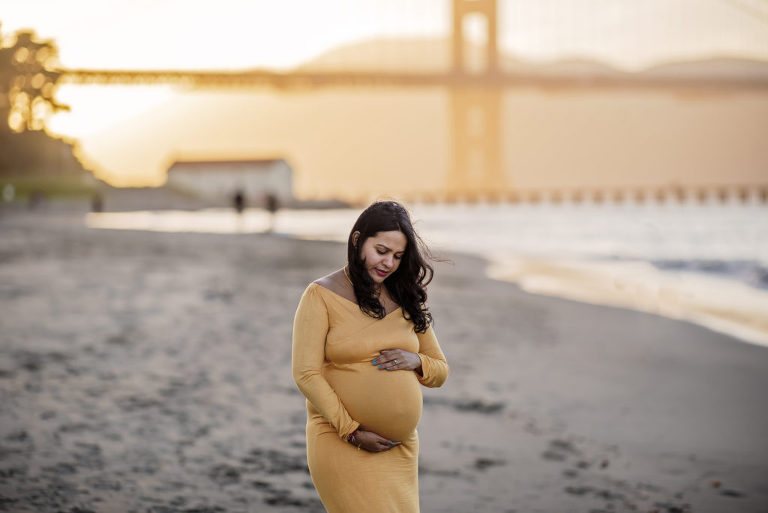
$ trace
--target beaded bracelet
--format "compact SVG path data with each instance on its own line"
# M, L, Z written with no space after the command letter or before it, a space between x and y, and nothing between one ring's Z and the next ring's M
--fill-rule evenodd
M358 429L356 429L346 437L347 442L356 445L357 449L360 450L361 446L361 444L357 442L356 436L358 433Z

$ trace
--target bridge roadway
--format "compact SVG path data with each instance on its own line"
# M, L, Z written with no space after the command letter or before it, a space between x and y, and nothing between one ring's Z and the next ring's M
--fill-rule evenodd
M700 91L768 90L768 80L735 77L721 78L688 78L657 76L619 72L608 75L563 76L549 75L534 75L510 72L474 74L463 72L432 73L344 71L299 71L281 72L265 70L230 71L148 70L117 70L61 69L61 83L88 84L105 84L149 85L168 83L198 88L266 87L284 90L335 87L404 87L409 88L442 87L455 88L468 87L488 89L530 88L547 89L688 89Z

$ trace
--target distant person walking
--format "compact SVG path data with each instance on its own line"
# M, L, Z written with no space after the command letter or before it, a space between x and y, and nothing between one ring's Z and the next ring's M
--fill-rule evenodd
M104 207L104 203L102 194L97 191L92 194L91 199L91 211L97 213L103 212Z
M265 208L269 214L269 223L268 227L267 232L271 233L274 230L276 214L279 208L279 201L276 195L272 192L267 192L265 196Z
M245 197L244 193L242 189L238 189L235 193L233 197L233 207L238 214L242 214L244 210L245 206Z

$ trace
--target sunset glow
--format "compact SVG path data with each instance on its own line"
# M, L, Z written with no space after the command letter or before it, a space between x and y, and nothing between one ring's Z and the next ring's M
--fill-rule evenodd
M116 123L141 114L174 95L170 86L103 86L95 85L89 86L69 85L65 84L59 88L57 97L61 102L72 107L72 111L64 111L52 116L48 126L52 132L80 139L103 130Z

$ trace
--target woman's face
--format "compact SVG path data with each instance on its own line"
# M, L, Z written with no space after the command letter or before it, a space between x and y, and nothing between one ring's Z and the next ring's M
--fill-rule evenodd
M360 256L367 271L375 283L379 285L383 283L385 279L395 272L399 266L407 245L407 238L401 231L397 230L387 231L379 232L365 240L360 250Z

